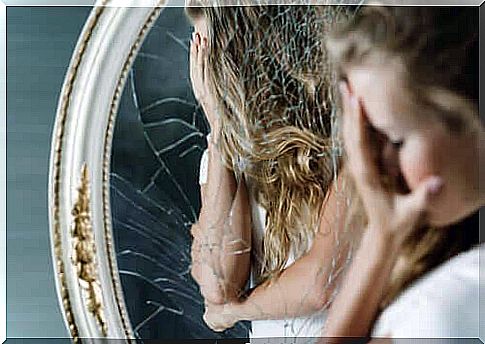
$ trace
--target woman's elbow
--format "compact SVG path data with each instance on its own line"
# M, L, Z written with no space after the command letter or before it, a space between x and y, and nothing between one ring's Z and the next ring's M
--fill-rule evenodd
M333 291L334 291L333 287L329 286L324 276L319 276L318 272L315 281L315 282L311 284L311 295L309 299L310 306L313 312L318 312L328 307L332 298Z
M329 302L330 296L329 298L329 293L319 290L315 290L312 295L310 299L310 304L309 306L314 313L318 312L326 308L328 308Z

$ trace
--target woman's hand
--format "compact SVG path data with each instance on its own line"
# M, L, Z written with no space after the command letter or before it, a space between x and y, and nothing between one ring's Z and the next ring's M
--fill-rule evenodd
M332 337L331 341L326 339L319 343L346 343L349 337L366 337L370 334L399 254L403 241L424 221L430 199L440 191L443 185L441 178L433 176L426 179L416 188L406 195L401 194L386 187L382 181L383 173L387 178L391 172L381 170L380 161L383 146L378 134L369 122L362 105L350 92L346 84L342 84L341 89L343 108L343 136L347 157L346 166L354 181L356 190L359 194L368 219L368 227L361 239L358 249L354 252L351 263L341 284L340 289L329 310L322 337Z
M199 228L199 224L197 223L192 225L191 233L193 237L191 252L192 263L191 270L191 275L200 287L200 291L206 302L217 304L222 304L225 300L225 290L224 283L221 279L222 274L219 262L220 256L220 243L209 243L210 237Z
M202 107L208 120L212 132L217 133L219 129L218 109L215 92L214 88L211 85L208 72L208 41L206 37L202 38L200 33L194 33L190 49L190 77L195 97Z
M200 231L198 223L194 223L192 226L191 233L193 238L192 242L191 251L191 258L192 262L191 269L191 274L195 281L200 284L202 278L201 273L201 264L203 263L202 252L203 254L202 245L202 240L200 237Z
M400 242L417 226L425 219L426 212L430 199L441 190L443 183L440 177L432 176L423 181L420 185L409 194L403 195L386 190L383 186L377 160L378 152L382 147L373 146L371 125L366 116L361 102L351 94L346 83L342 83L340 87L344 111L343 122L343 135L347 158L348 168L355 182L355 186L360 196L368 218L369 228L383 233L390 234Z
M217 332L221 332L225 330L234 326L239 319L237 318L235 310L233 306L234 304L230 302L218 305L209 303L206 303L206 309L203 318L206 323L208 327Z

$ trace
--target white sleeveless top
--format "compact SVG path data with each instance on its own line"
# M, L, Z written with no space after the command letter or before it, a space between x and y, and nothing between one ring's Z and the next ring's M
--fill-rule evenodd
M376 323L373 332L373 337L416 338L479 338L480 290L485 291L485 282L479 278L479 259L481 254L485 258L485 245L477 247L452 258L426 275L411 286L388 307L383 312ZM483 318L481 325L485 327L485 319Z
M295 344L312 343L317 342L315 338L320 336L327 314L326 309L309 316L294 318L290 318L282 320L259 320L251 322L252 331L250 332L251 343L270 344ZM255 287L259 278L258 273L260 270L258 262L262 260L262 246L265 228L266 211L262 206L257 203L251 185L247 185L252 217L252 257L256 257L252 260L250 282L251 287ZM199 182L202 185L206 183L208 174L208 151L206 150L203 154L200 167ZM291 252L286 267L290 266L295 261L294 256ZM285 338L284 341L277 338ZM303 285L306 282L302 281Z

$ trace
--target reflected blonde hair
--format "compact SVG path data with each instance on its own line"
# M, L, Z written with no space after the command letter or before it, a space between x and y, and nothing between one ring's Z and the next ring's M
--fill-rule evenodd
M438 120L445 124L453 132L464 132L476 134L483 130L478 117L478 15L476 10L468 8L385 7L364 7L351 21L334 33L327 43L337 73L341 79L346 79L346 71L349 67L372 63L382 62L383 57L390 61L397 58L404 68L404 81L414 101L421 106L434 109ZM413 282L449 258L470 248L478 242L477 213L458 224L451 225L446 228L417 228L407 239L402 248L383 302L382 307L386 306ZM355 200L357 205L352 212L353 222L365 225L367 219L360 200ZM395 182L386 186L400 192L407 187Z
M307 250L318 228L320 213L330 187L339 170L332 134L334 115L331 75L327 67L327 56L323 42L332 25L346 16L346 10L338 6L240 6L236 7L188 7L187 12L191 19L206 18L209 31L209 61L211 82L220 102L220 112L221 130L219 140L220 148L227 166L239 176L249 178L258 201L267 211L263 248L262 279L274 278L283 270L291 252L297 258ZM192 4L204 5L201 1Z

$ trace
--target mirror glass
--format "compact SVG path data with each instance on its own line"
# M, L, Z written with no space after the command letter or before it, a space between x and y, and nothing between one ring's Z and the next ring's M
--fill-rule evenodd
M248 338L249 323L239 323L234 328L221 333L212 332L202 320L204 305L197 285L190 275L191 224L196 221L200 208L199 166L202 154L206 147L207 123L203 113L196 104L190 83L188 47L192 29L182 7L166 7L146 37L131 70L123 94L116 121L112 152L110 182L113 231L120 277L128 312L136 337L141 339L160 338L180 339L185 338Z

